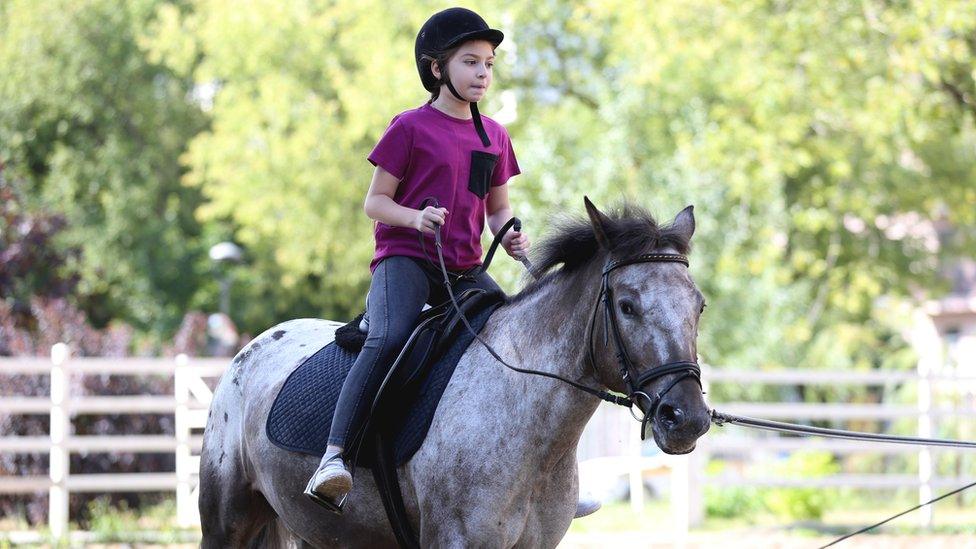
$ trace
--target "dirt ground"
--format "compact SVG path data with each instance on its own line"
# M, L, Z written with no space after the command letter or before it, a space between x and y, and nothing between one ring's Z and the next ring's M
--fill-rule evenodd
M613 534L569 534L558 547L565 549L593 549L611 547L618 547L650 549L678 548L685 549L736 549L740 548L759 549L812 549L821 547L833 541L837 537L820 537L746 531L723 532L702 534L692 534L683 539L663 537L652 539L646 534L631 533ZM976 536L960 535L901 536L891 535L861 535L843 541L832 547L843 549L976 549Z

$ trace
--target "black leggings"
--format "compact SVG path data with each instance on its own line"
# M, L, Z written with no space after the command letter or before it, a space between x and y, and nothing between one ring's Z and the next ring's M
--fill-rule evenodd
M332 423L328 443L342 448L346 454L358 443L365 425L366 415L382 382L403 345L411 334L424 304L429 303L434 306L449 300L440 271L422 260L401 256L391 256L381 261L374 270L369 291L368 307L369 327L365 343L342 386ZM499 287L487 273L482 272L474 280L462 279L452 286L455 295L472 288L500 291Z

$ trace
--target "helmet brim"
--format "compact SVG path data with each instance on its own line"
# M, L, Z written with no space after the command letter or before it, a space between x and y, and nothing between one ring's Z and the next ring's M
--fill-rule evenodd
M446 48L452 48L466 42L474 40L484 40L492 43L495 48L504 40L504 35L501 31L494 29L485 29L462 34L456 37L456 38L446 45Z

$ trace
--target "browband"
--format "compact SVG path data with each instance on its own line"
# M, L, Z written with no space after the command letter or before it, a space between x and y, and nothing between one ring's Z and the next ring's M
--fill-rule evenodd
M624 259L609 261L604 268L603 273L605 275L620 267L637 263L650 262L673 262L680 263L688 267L690 266L687 256L683 254L661 253L648 253Z

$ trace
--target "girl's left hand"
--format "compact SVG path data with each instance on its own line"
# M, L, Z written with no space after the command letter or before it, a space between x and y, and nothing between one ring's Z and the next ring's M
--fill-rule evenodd
M528 237L523 233L510 230L504 236L501 244L510 256L517 259L521 257L525 257L529 249L530 245Z

